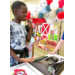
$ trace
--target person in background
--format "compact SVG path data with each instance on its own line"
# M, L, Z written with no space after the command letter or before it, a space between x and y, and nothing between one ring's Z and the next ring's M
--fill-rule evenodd
M27 45L27 46L29 50L29 57L27 58L30 58L34 56L34 44L35 40L32 32L32 36L30 41ZM26 25L25 27L28 34L29 34L30 27L28 26L30 25ZM33 29L32 28L32 30L33 30Z
M28 58L23 58L23 56L18 57L16 53L14 52L17 51L20 53L23 53L21 55L25 52L26 42L27 40L29 43L32 35L32 22L28 19L27 19L26 18L27 10L28 10L26 4L20 1L15 1L12 5L12 11L15 17L13 20L13 21L10 22L10 67L15 65L19 63L17 62L26 62L24 63L29 62L30 62L34 60L34 57L30 58L26 59ZM25 18L26 20L26 21L27 21L30 28L29 31L28 35L24 25L21 25L21 21L25 21Z
M63 30L63 34L61 39L58 43L55 49L53 50L55 51L49 52L49 54L53 54L57 52L64 43L64 32Z

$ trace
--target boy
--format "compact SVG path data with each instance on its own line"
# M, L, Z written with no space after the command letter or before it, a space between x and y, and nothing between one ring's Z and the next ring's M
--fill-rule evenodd
M13 20L13 21L10 22L10 66L12 66L16 64L18 64L18 62L26 62L24 63L29 62L30 62L34 60L34 58L33 57L28 59L24 58L20 58L16 55L14 51L19 50L19 51L23 51L25 49L26 45L26 41L28 41L29 42L31 38L32 34L32 25L31 21L27 19L28 24L30 28L28 36L24 25L21 25L21 21L25 21L27 12L27 7L25 3L24 5L24 3L19 1L15 1L12 5L12 11L15 17Z
M60 47L64 44L64 31L61 39L54 50L55 51L49 52L49 54L53 54L57 52Z
M29 50L29 57L27 58L30 58L34 56L34 44L35 40L33 36L33 33L30 41L27 45L27 46ZM30 29L29 25L27 25L25 26L27 33L29 33L29 29Z

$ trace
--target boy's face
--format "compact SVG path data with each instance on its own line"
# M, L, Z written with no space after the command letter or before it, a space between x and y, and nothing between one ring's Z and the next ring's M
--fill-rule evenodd
M28 11L27 6L21 5L21 7L20 8L15 10L14 13L18 20L19 19L21 21L25 21L27 13L27 9Z

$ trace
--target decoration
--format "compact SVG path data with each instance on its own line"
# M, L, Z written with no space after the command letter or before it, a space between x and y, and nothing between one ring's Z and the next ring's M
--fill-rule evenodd
M63 9L62 8L58 8L56 11L56 15L57 14L61 11L63 11Z
M43 18L44 14L43 16L43 13L39 13L38 17L41 18Z
M47 5L46 9L49 13L51 10L49 5Z
M50 24L45 24L42 26L42 30L41 33L44 34L48 34L49 32Z
M57 16L55 17L54 17L53 21L54 19L54 23L59 23L59 20Z
M32 11L30 17L33 18L33 14Z
M63 0L58 0L60 1L54 0L41 0L40 5L41 6L35 7L37 8L33 11L36 11L29 14L31 14L30 17L32 20L32 25L34 33L35 42L35 46L39 46L38 47L48 51L53 51L55 48L57 44L57 36L58 38L57 30L58 32L57 26L60 21L63 22L64 22L64 5Z
M28 11L27 14L26 18L29 19L30 19L30 15L31 15L30 11Z
M40 3L40 7L45 8L47 5L47 1L46 0L42 0Z
M62 9L63 9L64 12L64 5Z
M44 14L44 18L49 18L49 12L48 12Z
M41 35L41 40L49 38L45 35Z
M59 4L55 2L52 2L50 6L51 10L57 10L59 8Z
M53 1L54 0L52 0L46 0L49 6Z
M46 8L42 8L41 12L43 13L47 13L47 12Z
M36 25L42 25L42 23L46 23L46 20L43 18L38 18L32 21L32 23L34 23Z
M61 5L61 1L63 4L64 5L64 1L62 0L57 1L55 0L41 0L40 5L41 6L36 7L35 12L29 13L27 13L28 19L32 18L30 19L35 20L37 18L42 18L46 19L46 21L50 19L49 18L53 19L54 17L58 16L58 13L62 11L64 11L64 6L62 8L58 6ZM61 21L60 17L59 16L59 21ZM50 23L52 22L47 22ZM31 14L31 15L30 16L30 14ZM49 19L47 19L47 18L48 18Z
M49 16L50 18L54 18L56 16L56 12L54 11L50 11Z
M38 13L36 12L34 12L33 15L34 18L38 18Z
M63 19L64 17L64 11L60 11L57 15L57 16L59 19Z
M59 7L60 8L62 8L64 5L64 0L60 0L58 1Z
M36 10L37 13L40 13L42 9L41 7L37 7Z

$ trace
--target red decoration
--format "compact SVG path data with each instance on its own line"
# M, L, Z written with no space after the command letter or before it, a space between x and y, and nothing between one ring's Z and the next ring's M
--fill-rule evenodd
M41 40L46 39L48 39L47 35L42 35L41 38Z
M26 18L29 19L30 19L30 15L31 15L30 11L28 11L27 14Z
M58 1L59 7L60 8L62 8L64 5L64 0L60 0Z
M53 1L54 0L52 0L46 0L49 6Z
M57 15L57 16L59 19L63 19L64 17L64 11L60 11Z
M35 19L31 22L34 23L36 25L41 25L42 23L46 23L46 22L44 18L39 18Z
M33 20L35 20L35 18L30 18Z
M42 23L33 23L36 25L42 25Z
M49 33L50 25L51 24L44 24L43 26L42 24L41 36L41 40L45 39L49 39L48 38L47 34Z
M45 24L42 26L42 30L41 33L44 34L48 34L49 33L50 25L51 24Z

